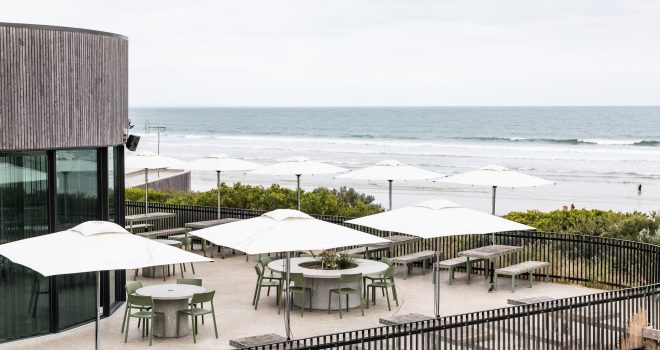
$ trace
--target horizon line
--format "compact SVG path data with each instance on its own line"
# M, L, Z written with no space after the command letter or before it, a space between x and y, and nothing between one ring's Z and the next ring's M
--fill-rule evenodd
M652 104L646 105L638 105L197 105L182 105L178 106L172 105L147 105L129 106L129 108L179 108L183 109L187 108L192 109L217 108L577 108L610 107L614 108L637 107L660 107L660 104L656 105Z

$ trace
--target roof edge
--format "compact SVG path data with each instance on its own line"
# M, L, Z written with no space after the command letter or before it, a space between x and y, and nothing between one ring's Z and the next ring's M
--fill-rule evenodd
M26 28L33 29L40 29L56 31L62 31L82 33L92 34L106 36L124 40L128 41L128 37L120 34L88 29L72 27L57 26L36 24L16 23L0 22L0 27Z

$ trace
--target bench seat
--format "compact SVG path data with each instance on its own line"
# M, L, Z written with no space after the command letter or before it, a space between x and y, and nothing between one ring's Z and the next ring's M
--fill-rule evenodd
M141 223L142 224L137 224L129 225L125 226L125 229L131 231L131 232L134 230L147 230L151 229L154 225L153 224Z
M418 252L392 258L392 262L395 264L402 265L405 267L404 272L404 280L407 279L407 276L410 270L412 270L412 263L420 261L424 262L422 267L426 269L428 260L434 258L435 252L430 250L426 250Z
M547 276L547 269L549 266L549 262L535 261L527 261L520 263L501 268L496 269L494 275L494 286L497 290L497 281L498 275L506 275L511 276L512 280L512 293L515 292L515 279L517 275L528 274L529 282L529 288L533 287L532 286L533 276L532 277L534 271L545 268L546 270L546 278Z
M179 234L185 234L187 231L187 229L182 227L178 227L180 228L173 228L153 231L149 231L138 233L136 234L144 237L168 237Z

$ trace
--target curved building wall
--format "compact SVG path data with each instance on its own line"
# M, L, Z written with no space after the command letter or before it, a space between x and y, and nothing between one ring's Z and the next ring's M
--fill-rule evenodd
M13 150L90 147L117 145L123 142L123 130L128 126L128 38L116 34L69 28L0 23L0 150Z
M124 224L124 157L123 134L128 122L127 83L127 39L121 35L70 28L0 23L0 244L68 229L88 220L106 220ZM46 277L0 256L0 343L36 335L58 332L95 319L96 312L94 272ZM101 275L102 315L108 316L121 305L126 274L122 271L103 271Z

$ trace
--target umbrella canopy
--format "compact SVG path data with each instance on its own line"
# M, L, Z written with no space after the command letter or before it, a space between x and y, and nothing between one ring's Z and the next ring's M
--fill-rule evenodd
M291 176L295 175L297 178L298 210L300 210L300 176L305 175L311 175L330 174L348 171L347 169L324 163L310 160L304 157L292 157L282 162L259 168L248 173L250 174L273 175L285 175L283 176L291 175Z
M433 238L446 236L472 234L482 234L498 232L531 230L535 228L465 207L447 200L439 199L433 199L418 204L347 221L347 223L374 228L379 230L397 232L425 238Z
M136 235L130 233L117 224L101 221L88 221L68 230L21 240L0 245L0 254L17 264L26 266L46 276L109 270L134 269L143 267L191 262L211 261L210 259Z
M512 188L521 187L531 187L554 184L553 182L540 178L511 170L503 166L495 165L489 165L478 170L456 175L450 176L436 180L436 182L453 183L480 186L492 186L492 214L495 215L495 209L496 191L497 187L508 187Z
M343 226L316 219L302 212L291 209L278 209L254 218L211 227L195 231L194 235L218 245L240 250L248 254L261 254L279 252L313 250L323 250L341 247L359 245L390 242L388 240Z
M392 181L424 180L432 179L440 177L440 174L404 164L396 160L383 160L375 165L365 168L349 172L349 173L338 175L337 178L348 179L373 180L389 181L389 209L392 210Z
M521 224L492 215L466 208L453 202L441 199L434 199L414 205L347 221L347 223L374 228L381 230L398 232L425 238L433 238L456 235L480 234L511 231L534 230L535 228ZM436 283L434 291L435 299L435 312L437 318L440 314L439 270L436 266ZM439 262L439 246L436 246L436 262Z
M211 171L216 171L217 175L217 211L218 219L221 218L221 172L226 171L242 171L258 169L260 165L255 163L235 158L229 157L223 154L214 154L194 161L188 164L188 169L192 170Z
M225 246L242 251L248 254L259 254L275 252L286 252L286 287L288 291L290 280L289 271L291 251L323 250L348 246L390 242L385 239L346 227L316 219L300 211L289 209L277 209L255 218L229 223L195 231L195 235L218 245ZM285 311L285 328L288 340L291 336L290 323L290 311L291 305L289 293L285 293L286 306Z
M186 167L186 163L177 159L164 156L148 151L138 151L135 156L132 156L125 159L125 168L130 169L144 169L145 173L145 214L148 213L148 173L149 169L178 168L182 169Z
M201 262L213 260L132 234L117 224L101 221L88 221L68 230L21 240L0 245L0 255L4 256L13 262L30 268L46 276L88 272L96 272L96 285L97 311L100 304L100 271L110 270L133 269L151 266L173 264L189 262ZM98 335L99 317L97 312L96 327L96 347L98 350L99 342Z

